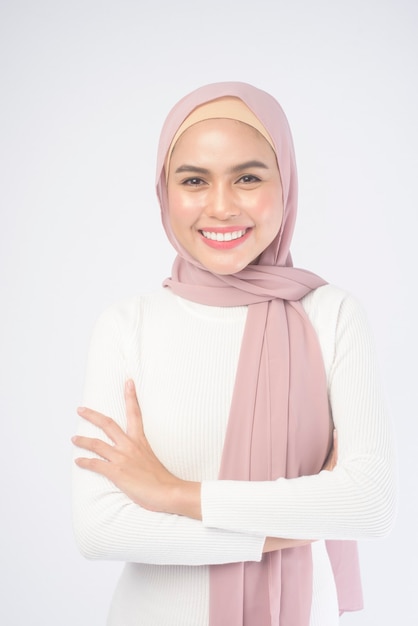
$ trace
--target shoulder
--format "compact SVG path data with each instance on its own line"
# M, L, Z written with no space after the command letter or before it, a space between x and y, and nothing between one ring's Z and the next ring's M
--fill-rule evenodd
M347 291L333 285L327 284L310 291L301 301L301 302L306 312L310 318L319 315L328 313L329 315L338 311L342 303L347 297L351 297Z
M337 325L341 317L354 316L364 317L364 310L361 304L354 295L345 290L330 284L327 284L311 291L300 301L306 313L314 326L320 326L323 324L328 324Z
M342 338L350 336L364 337L369 335L368 324L364 310L360 302L350 293L336 286L327 284L312 291L300 301L317 335L323 355L326 368L328 373L337 352L342 344Z
M143 323L144 317L151 317L157 312L164 309L169 305L170 295L170 290L162 288L151 293L133 296L118 301L104 309L97 319L93 332L93 340L105 341L116 341L121 344L131 341L140 330Z
M136 323L141 315L142 311L151 308L159 308L166 305L172 291L162 288L153 292L129 297L118 301L112 304L102 311L98 318L98 323L119 324L129 326Z

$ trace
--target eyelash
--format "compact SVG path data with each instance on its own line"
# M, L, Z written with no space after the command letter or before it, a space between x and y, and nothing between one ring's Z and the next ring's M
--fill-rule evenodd
M243 175L235 182L238 183L250 184L253 183L260 182L261 179L255 175L247 174L248 175ZM197 187L205 183L203 179L196 177L192 177L184 180L181 184L187 186Z
M247 174L240 177L240 179L236 182L240 182L241 181L247 184L256 183L256 182L260 182L261 179L260 178L256 176L251 174ZM242 180L244 179L251 179L249 180Z
M184 180L181 184L187 186L191 186L195 187L200 186L200 185L205 182L200 178L196 177L192 177Z

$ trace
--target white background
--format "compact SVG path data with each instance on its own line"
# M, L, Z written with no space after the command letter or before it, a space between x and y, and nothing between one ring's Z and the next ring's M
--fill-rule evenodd
M0 622L5 625L92 626L104 624L109 599L121 564L85 561L77 551L72 535L70 497L71 437L76 422L75 409L81 400L86 351L93 323L105 306L120 298L156 288L169 273L173 255L160 226L153 182L156 147L162 120L177 99L201 84L223 80L244 80L269 91L283 104L294 132L300 175L300 214L293 247L295 265L308 268L357 295L364 304L374 330L384 386L397 437L400 471L400 506L397 527L389 538L361 544L366 611L341 619L348 626L418 625L417 590L417 391L416 278L417 144L418 4L413 0L212 0L208 1L76 0L0 0L1 293L1 422L1 585Z

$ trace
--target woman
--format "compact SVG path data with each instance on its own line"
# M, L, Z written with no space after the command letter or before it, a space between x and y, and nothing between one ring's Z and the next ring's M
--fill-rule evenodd
M371 339L362 312L352 297L309 272L293 268L289 250L296 215L297 183L292 139L284 113L272 96L244 83L221 83L200 88L180 101L169 114L161 135L157 171L157 189L164 228L178 254L170 277L158 292L113 306L100 317L92 340L85 393L78 436L72 439L78 448L74 482L74 519L80 548L86 556L127 561L112 602L108 623L112 626L236 626L336 626L339 612L362 607L354 539L382 536L389 531L394 516L393 456L390 429L381 400ZM334 427L338 433L338 461L327 461Z

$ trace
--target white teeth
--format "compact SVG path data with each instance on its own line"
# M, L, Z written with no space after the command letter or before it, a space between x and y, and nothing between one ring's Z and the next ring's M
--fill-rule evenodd
M201 232L204 237L212 240L221 242L226 241L230 241L242 237L246 232L246 230L242 230L230 232L223 233L219 232L206 231L202 230Z

